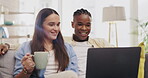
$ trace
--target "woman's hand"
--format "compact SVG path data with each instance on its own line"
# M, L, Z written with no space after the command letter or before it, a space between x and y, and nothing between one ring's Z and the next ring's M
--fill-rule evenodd
M35 64L32 58L32 55L28 53L23 57L22 61L21 61L24 68L23 71L24 69L27 74L31 74L34 69Z

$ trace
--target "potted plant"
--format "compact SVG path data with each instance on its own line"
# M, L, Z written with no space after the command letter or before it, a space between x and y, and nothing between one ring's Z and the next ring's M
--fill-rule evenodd
M136 19L135 21L138 23L138 28L139 32L138 30L138 35L144 43L145 45L145 50L148 54L148 20L144 21L141 21Z

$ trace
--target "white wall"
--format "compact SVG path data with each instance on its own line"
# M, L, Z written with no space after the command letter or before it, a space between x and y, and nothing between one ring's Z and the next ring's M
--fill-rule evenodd
M138 18L141 20L148 20L148 8L147 10L148 4L148 0L138 0Z
M134 19L138 19L138 0L130 0L130 31L131 33L137 31L138 31L137 24L134 20ZM136 34L130 34L130 45L134 46L138 45L138 35Z

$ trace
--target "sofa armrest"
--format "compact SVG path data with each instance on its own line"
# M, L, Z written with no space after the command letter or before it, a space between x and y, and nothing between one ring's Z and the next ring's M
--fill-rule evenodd
M14 57L15 53L15 51L14 50L10 50L4 55L0 56L0 73L1 77L0 78L13 78L13 72L15 61Z
M145 77L143 78L148 78L148 53L146 53L145 56L145 69L144 67L145 71Z

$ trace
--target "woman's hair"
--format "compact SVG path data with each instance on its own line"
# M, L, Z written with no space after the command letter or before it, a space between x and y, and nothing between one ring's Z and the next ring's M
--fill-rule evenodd
M91 13L89 12L85 9L81 8L81 9L76 10L73 15L73 17L78 16L82 14L85 14L90 16L91 18Z
M49 8L45 8L43 9L38 13L35 24L35 29L34 33L33 38L30 44L31 44L31 52L33 55L35 51L45 51L44 41L45 35L43 27L43 23L45 20L45 18L52 14L55 14L60 15L54 10ZM58 67L57 72L60 71L64 71L66 67L67 67L69 63L69 59L68 55L66 51L66 48L64 44L63 38L61 32L59 32L57 38L58 39L53 40L53 46L55 57L55 61L58 63Z

